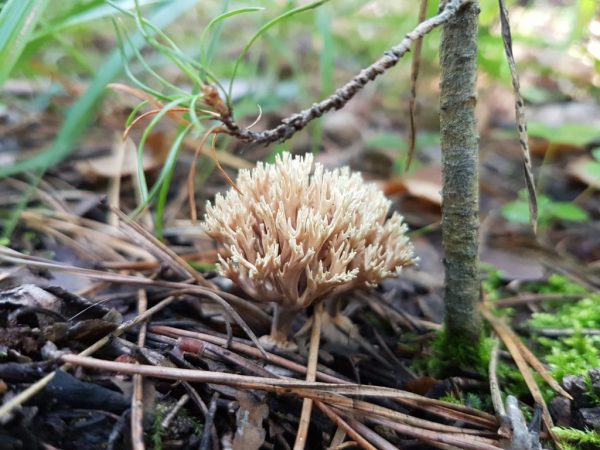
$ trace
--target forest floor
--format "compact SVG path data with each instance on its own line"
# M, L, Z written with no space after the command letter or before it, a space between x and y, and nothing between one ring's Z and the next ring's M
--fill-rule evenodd
M322 332L315 378L319 385L306 380L311 333L306 325L317 308L298 313L293 328L297 351L262 352L255 338L270 332L271 306L254 303L215 271L216 247L190 217L187 179L197 141L186 142L174 170L159 240L154 210L142 212L134 222L126 216L139 205L135 150L143 129L135 128L127 141L122 140L123 128L135 102L125 96L110 96L74 154L45 171L0 180L0 380L0 449L109 449L134 448L177 449L291 449L297 439L303 402L313 399L305 449L360 447L416 449L437 448L502 449L510 435L492 395L514 396L533 436L541 437L544 448L600 448L600 112L600 101L589 93L573 96L545 74L525 81L525 86L541 86L537 101L528 104L533 161L538 181L540 220L537 236L531 231L514 120L512 90L481 75L479 99L482 293L480 310L484 318L483 367L441 377L433 360L435 338L443 320L443 257L440 232L441 172L435 78L425 79L419 99L417 153L411 170L404 171L407 131L404 99L390 114L389 99L380 89L365 89L345 109L325 117L321 124L295 136L285 147L245 146L228 139L217 145L219 160L230 177L285 148L298 154L314 150L315 135L320 137L316 159L328 167L349 166L380 186L409 225L419 264L371 291L351 293L345 299L343 313L356 326L353 334ZM0 165L8 165L47 146L59 131L64 105L70 105L82 87L66 82L64 95L49 95L46 85L13 79L4 88L5 109L0 110ZM148 137L142 168L151 185L160 173L175 133L175 125L166 117ZM202 218L205 202L229 187L207 150L198 162L195 200ZM256 129L273 125L290 111L306 106L300 101L264 115ZM47 96L45 107L31 107L31 99Z

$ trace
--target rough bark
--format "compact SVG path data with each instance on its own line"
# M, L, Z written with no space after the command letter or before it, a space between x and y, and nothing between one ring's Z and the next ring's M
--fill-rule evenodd
M465 6L444 25L440 51L441 70L440 119L443 177L442 235L445 258L445 332L442 339L442 352L450 360L443 364L458 367L467 363L475 363L478 355L477 346L480 335L480 321L475 307L480 294L479 265L479 222L478 137L475 114L476 99L477 43L479 6L476 0ZM469 361L460 361L462 356Z

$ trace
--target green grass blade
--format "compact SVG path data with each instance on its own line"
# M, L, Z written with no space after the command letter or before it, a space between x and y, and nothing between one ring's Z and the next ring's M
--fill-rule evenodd
M135 12L131 12L123 9L110 0L106 1L134 20L138 29L148 44L160 53L170 59L194 84L198 86L202 85L202 80L196 73L194 66L202 73L204 73L211 78L215 78L207 68L202 66L198 67L196 63L191 61L189 57L182 52L177 46L172 39L149 20L145 19L141 14L141 10L136 0L136 5ZM150 34L154 33L168 44L166 45L161 43Z
M0 167L0 178L18 173L40 169L44 169L61 161L70 154L92 120L95 113L106 90L106 85L111 82L123 71L124 63L119 49L115 49L100 68L96 76L86 91L74 104L68 111L65 121L62 126L55 141L49 148L30 158L8 166ZM159 26L166 26L174 21L180 16L189 10L191 4L195 4L195 0L178 0L167 4L156 10L152 17L154 22ZM142 47L145 42L140 33L132 37L132 41L136 47ZM132 58L132 52L127 52L127 57Z
M2 235L0 238L0 245L10 245L12 235L18 224L21 214L28 204L30 200L34 195L42 179L43 173L44 172L40 171L28 179L29 185L27 191L23 193L17 205L13 207L8 218L4 222Z
M125 124L125 128L128 128L137 117L138 114L141 110L143 108L150 103L149 100L143 100L132 110L127 119Z
M146 199L135 209L132 215L136 216L143 211L156 196L159 192L163 185L169 178L169 174L174 168L182 142L185 137L192 128L192 124L188 124L178 135L171 147L157 180L152 187L149 192Z
M138 145L137 156L138 154L138 174L139 186L142 202L147 202L148 192L143 165L143 155L146 142L155 126L167 115L170 110L182 104L186 99L182 97L175 100L164 106L152 119L143 132Z
M116 20L112 20L114 26L118 44L123 56L123 60L126 61L124 68L127 75L131 81L147 93L162 101L170 101L170 97L163 94L159 91L152 88L138 79L133 73L130 67L129 61L125 55L126 41L130 49L134 53L136 58L140 63L144 69L163 85L180 94L188 94L182 89L169 82L158 74L145 60L138 48L135 47L128 36L126 32L121 32Z
M53 18L45 24L31 36L30 42L45 39L69 28L105 18L114 16L116 12L115 8L104 0L97 0L97 1L82 5L76 5L59 17ZM117 0L116 2L122 9L129 10L134 8L134 0ZM163 2L165 0L140 0L141 5L145 5Z
M322 48L320 54L320 75L321 97L325 97L329 95L333 92L334 88L333 71L334 73L334 54L332 34L331 30L332 16L332 11L328 4L319 9L316 15L316 25L322 40ZM323 139L324 131L323 121L319 119L314 122L313 128L311 149L312 153L317 153L320 151Z
M218 37L218 33L215 33L211 40L207 50L205 50L205 40L208 33L211 29L226 19L243 13L259 11L265 9L261 7L246 7L226 12L216 17L209 22L203 31L200 38L201 58L201 62L206 65L210 65L211 60L215 50Z
M0 89L4 84L19 59L28 41L30 36L47 6L48 0L9 0L3 7L0 13Z
M315 8L327 2L329 0L318 0L307 5L290 10L280 15L268 22L259 29L244 47L234 66L228 89L228 98L231 98L231 96L233 85L239 66L248 52L250 48L257 39L268 30L282 21L295 15Z
M155 231L157 236L162 240L164 227L164 213L166 209L168 197L168 194L175 168L178 154L181 148L185 136L189 133L192 128L191 124L181 129L172 145L170 152L164 164L163 172L167 174L162 182L159 178L156 184L161 181L160 190L156 205L156 210Z

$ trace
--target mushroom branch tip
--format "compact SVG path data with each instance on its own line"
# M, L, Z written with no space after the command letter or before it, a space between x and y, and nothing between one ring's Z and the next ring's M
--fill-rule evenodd
M220 244L218 268L222 275L229 278L255 301L276 303L282 310L297 311L326 298L333 298L341 293L354 289L374 286L384 279L398 274L402 268L415 262L414 251L407 235L407 227L401 215L395 212L389 215L391 203L375 184L365 182L360 174L346 167L329 170L314 161L313 155L295 156L285 152L277 156L273 164L259 163L253 170L240 170L236 183L239 190L231 189L223 195L218 194L213 203L208 202L202 226L206 233Z

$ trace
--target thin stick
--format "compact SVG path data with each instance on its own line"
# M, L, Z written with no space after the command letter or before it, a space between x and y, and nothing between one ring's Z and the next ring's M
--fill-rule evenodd
M591 294L554 294L543 293L539 294L525 294L517 296L504 298L493 302L495 307L509 307L529 303L548 301L559 302L577 301L587 297Z
M541 405L543 410L542 415L544 423L548 431L554 442L558 441L552 430L554 425L545 401L538 385L527 362L522 353L520 345L518 343L518 339L507 325L501 320L493 315L485 305L481 305L479 309L482 315L490 324L494 330L502 340L509 351L514 361L522 375L525 382L534 400Z
M308 397L335 405L340 408L383 417L418 427L448 433L456 433L474 435L489 434L489 431L464 428L441 424L409 415L404 413L364 401L346 397L343 395L369 396L395 398L396 390L390 388L376 387L366 385L334 384L285 379L241 375L210 371L174 368L148 365L140 365L109 361L75 355L64 355L60 358L65 362L72 364L95 369L130 374L140 374L163 379L182 380L201 383L211 383L232 386L245 389L255 389L282 395L295 395L301 397ZM489 430L497 426L495 417L493 423L479 424Z
M492 403L497 416L501 419L506 417L506 411L502 399L497 374L497 365L499 353L499 346L500 342L497 336L494 339L493 347L491 353L489 367L489 380Z
M531 162L524 102L520 90L520 85L518 73L512 49L512 39L507 9L504 0L499 0L501 28L505 52L511 75L515 100L515 113L520 144L522 152L523 166L526 184L528 191L530 215L530 219L534 235L537 231L538 209L537 196L534 177Z
M301 364L287 359L276 354L267 352L265 356L256 348L246 344L234 340L228 344L230 349L258 358L262 358L271 363L275 364L303 375L307 373L307 368ZM227 339L217 336L160 325L155 325L150 328L152 332L163 335L190 338L201 342L203 341L217 345L223 346L227 344ZM348 380L328 374L323 372L317 371L316 375L319 380L334 383L349 383Z
M162 429L167 429L170 425L172 421L180 410L189 401L190 397L188 394L184 394L178 401L175 405L164 418L160 425Z
M447 419L461 420L472 424L489 427L495 425L495 417L487 413L461 405L453 404L415 394L407 391L393 390L396 395L392 397L396 402L412 407L422 409ZM306 374L306 367L302 365L271 353L264 356L255 348L239 342L233 341L231 345L231 349L259 358L263 358L272 363L301 374ZM170 336L187 337L220 345L225 345L226 339L211 335L164 326L152 326L150 331ZM322 372L317 372L317 379L331 383L342 384L353 384L347 380Z
M499 435L506 439L510 439L513 433L510 417L507 414L503 401L497 374L497 366L500 350L500 341L497 335L494 338L494 344L490 355L489 372L489 377L490 391L493 407L500 424L498 431Z
M426 442L430 441L453 445L461 449L468 450L501 450L502 448L486 441L478 440L473 436L461 435L456 435L429 430L420 429L410 425L376 417L368 417L367 419L372 422L378 424L388 427L400 433Z
M205 419L204 428L199 448L199 450L207 450L210 443L211 437L211 432L214 422L214 417L216 413L217 401L219 396L218 392L215 392L212 397L207 414L205 415Z
M368 438L371 442L375 443L378 449L383 450L397 450L397 447L392 444L367 426L357 420L351 418L347 420L354 428Z
M366 450L378 450L374 446L369 443L364 437L355 430L356 426L353 427L337 414L334 410L330 408L320 401L316 400L315 405L334 423L340 428L358 444L362 448Z
M133 450L145 450L145 446L143 436L144 432L143 427L143 417L144 413L143 396L143 376L137 374L133 376L133 393L131 403L131 439ZM147 309L147 293L143 288L138 291L138 315L143 314ZM137 345L142 348L145 344L146 328L146 323L142 323L138 336Z
M314 311L309 351L306 378L306 382L314 382L316 378L316 372L320 340L322 316L323 310L323 302L319 302ZM294 450L304 450L309 427L313 401L309 398L304 398L299 423L299 425L294 446Z

